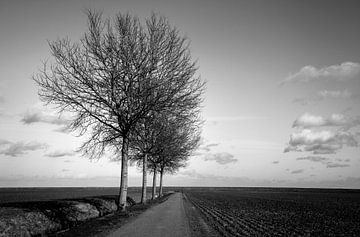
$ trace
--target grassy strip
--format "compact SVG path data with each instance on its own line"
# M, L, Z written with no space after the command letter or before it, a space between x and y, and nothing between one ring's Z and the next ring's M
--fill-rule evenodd
M150 200L145 204L136 204L128 208L126 212L122 212L118 211L102 217L89 220L82 223L67 230L56 233L48 236L59 237L77 237L106 236L112 232L135 218L149 208L153 206L163 202L167 200L171 194L170 193L154 200Z
M191 236L196 237L218 237L220 236L217 231L216 231L206 222L206 218L202 214L193 204L187 197L186 194L183 194L184 200L184 206L185 212L189 222L190 232L191 230Z

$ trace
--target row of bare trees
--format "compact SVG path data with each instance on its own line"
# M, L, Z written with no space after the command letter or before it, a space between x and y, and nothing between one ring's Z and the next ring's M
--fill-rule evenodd
M143 176L142 189L142 196L141 201L142 203L146 202L146 196L147 178L146 174L149 170L153 175L153 183L152 198L154 198L156 193L156 177L158 172L160 174L159 195L162 196L163 178L164 173L174 173L180 168L185 166L185 163L193 150L198 146L200 137L198 126L195 121L188 121L177 117L169 118L162 114L155 117L151 120L143 121L145 122L139 126L141 131L137 131L137 138L131 139L132 149L134 153L132 160L137 161L138 166L142 167Z
M54 41L49 43L53 61L44 65L43 69L33 77L39 88L39 96L45 103L55 105L60 113L67 112L73 116L68 128L86 138L80 149L90 159L100 158L106 151L111 150L121 161L121 176L118 202L120 210L126 208L129 160L133 160L143 167L142 202L146 201L147 172L150 171L155 175L160 172L160 195L162 191L162 178L165 172L173 172L182 167L199 142L201 122L199 115L205 83L196 74L197 67L191 58L188 40L176 28L171 26L166 18L153 14L142 22L139 18L126 14L119 13L112 19L103 19L101 12L88 11L88 28L79 42L72 42L67 38Z

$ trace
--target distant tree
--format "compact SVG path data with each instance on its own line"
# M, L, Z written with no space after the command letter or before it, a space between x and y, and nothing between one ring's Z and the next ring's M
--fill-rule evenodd
M40 88L39 95L43 102L56 105L60 113L68 111L74 115L69 127L74 131L78 131L80 135L86 135L86 140L79 149L92 159L101 157L106 148L110 148L117 154L121 153L121 178L118 202L119 208L124 210L126 206L128 175L128 161L130 137L136 136L136 127L145 120L153 112L160 113L165 110L184 115L198 112L205 83L195 75L197 68L191 58L187 39L181 36L176 28L170 26L166 18L158 16L154 14L142 24L139 19L128 14L117 14L113 21L109 19L103 20L100 13L88 11L88 28L84 35L79 42L73 43L67 38L54 41L49 43L54 62L49 64L45 62L43 69L33 78Z
M163 177L164 173L169 173L173 174L180 168L186 166L186 162L196 148L198 148L200 140L200 127L201 121L198 119L194 120L196 121L179 123L178 120L173 121L173 123L168 123L168 128L164 131L162 139L159 140L160 143L156 146L157 150L156 151L157 159L155 160L160 177L159 186L159 196L162 196L163 192Z
M158 166L158 165L154 160L154 157L152 157L153 159L149 160L150 162L148 163L148 167L150 171L153 175L152 190L152 196L151 198L153 201L156 197L157 178Z
M148 170L148 157L150 157L151 164L150 164L152 173L155 174L153 177L153 193L152 198L155 198L156 189L156 173L160 171L160 184L162 184L162 176L165 170L170 171L171 169L175 171L177 165L181 166L181 158L186 159L191 151L195 148L196 144L195 139L199 137L199 127L201 120L193 114L180 115L174 116L174 113L168 113L164 111L160 114L154 114L146 119L137 127L136 136L131 139L130 146L136 154L133 158L137 161L138 165L142 167L143 176L142 189L142 195L141 202L146 203L147 172ZM189 147L191 143L194 147Z

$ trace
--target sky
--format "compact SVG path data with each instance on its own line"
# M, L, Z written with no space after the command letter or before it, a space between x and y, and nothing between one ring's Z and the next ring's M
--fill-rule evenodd
M113 17L117 13L129 13L144 19L154 12L166 16L171 24L191 41L191 53L199 68L198 73L207 83L202 112L205 122L202 134L202 144L189 160L187 166L174 175L165 175L164 186L240 186L360 188L360 44L360 5L359 1L261 0L247 1L243 0L141 1L134 0L124 1L58 1L52 0L15 1L0 0L0 187L75 186L119 186L120 166L109 154L94 162L75 152L83 139L64 131L65 122L54 109L44 105L39 101L37 85L30 78L41 69L42 62L51 59L48 41L66 37L77 42L87 28L85 9L102 10L104 17ZM129 186L141 186L141 173L138 167L132 165L129 169Z

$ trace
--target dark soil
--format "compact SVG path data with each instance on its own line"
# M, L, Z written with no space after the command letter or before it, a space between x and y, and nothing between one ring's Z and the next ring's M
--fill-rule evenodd
M235 188L189 188L184 190L188 198L205 217L206 222L223 236L360 236L360 190L291 189L287 189Z

